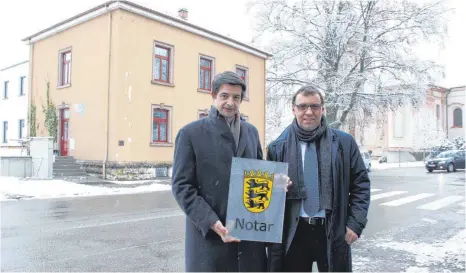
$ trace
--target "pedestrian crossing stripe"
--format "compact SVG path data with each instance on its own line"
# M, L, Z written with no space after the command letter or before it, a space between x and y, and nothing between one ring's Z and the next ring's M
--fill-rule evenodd
M456 203L462 201L460 204L464 205L464 201L463 203L464 196L456 195L452 195L454 196L449 196L429 202L429 203L417 206L417 209L435 211ZM395 199L390 201L379 204L379 205L384 206L388 206L395 207L407 204L418 201L435 196L437 194L431 193L420 193ZM385 198L392 197L408 193L407 191L390 191L388 192L380 193L371 195L371 201L377 200ZM371 189L371 192L377 192L382 191L382 189ZM457 213L465 213L460 211Z
M418 209L431 210L437 210L444 207L454 203L463 199L463 196L449 196L444 198L443 198L424 205L418 207Z
M428 193L420 193L422 194L418 194L402 198L398 199L388 202L380 204L380 205L389 206L398 206L402 205L416 201L433 196L436 194Z
M406 193L408 192L404 191L392 191L390 192L389 192L378 194L371 196L371 201L380 199L390 197L401 194Z

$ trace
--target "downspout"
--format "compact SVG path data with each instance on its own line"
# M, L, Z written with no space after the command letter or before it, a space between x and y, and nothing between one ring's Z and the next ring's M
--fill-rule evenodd
M448 139L448 134L449 132L448 125L449 127L448 122L448 117L449 119L448 112L448 96L450 93L452 89L451 87L446 93L445 98L445 119L446 129L445 127L446 131L446 139Z
M267 118L266 114L267 116L267 85L266 78L267 74L266 70L267 68L266 63L269 58L268 55L264 61L264 117L263 136L263 146L264 144L263 153L264 153L262 159L266 160L268 151L267 146L266 139L267 139L266 135L267 131L266 128Z
M112 11L110 11L109 14L109 28L108 51L108 65L107 72L108 70L107 81L107 100L106 107L105 130L105 136L106 134L104 147L105 153L102 168L102 175L103 179L106 179L106 165L108 160L109 150L109 120L110 100L111 68L111 61L112 53L111 49L112 43L112 22L113 18L112 15ZM107 7L108 9L108 4Z
M27 132L27 136L32 137L30 136L31 132L30 128L31 124L30 115L32 101L33 91L32 87L33 75L34 49L35 42L32 45L29 38L28 42L30 46L29 61L29 66L28 71L29 69L28 86L28 92L27 90L28 102L27 111L28 115L27 119L28 121Z

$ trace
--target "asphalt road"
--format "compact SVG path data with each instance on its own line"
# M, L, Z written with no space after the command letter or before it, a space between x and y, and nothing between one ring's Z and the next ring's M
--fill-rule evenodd
M70 199L38 200L21 200L1 202L1 271L107 271L184 271L184 231L185 219L169 191L142 194L96 197L81 197ZM422 168L403 168L371 172L372 184L372 201L369 213L369 222L363 236L353 246L353 271L371 271L398 272L402 271L465 272L465 220L464 216L465 173L461 171L454 173L428 173Z

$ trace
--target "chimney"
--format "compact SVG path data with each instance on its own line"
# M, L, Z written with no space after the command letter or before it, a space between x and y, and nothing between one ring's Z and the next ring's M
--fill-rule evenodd
M186 8L183 8L179 9L178 13L179 17L183 19L183 20L187 20L188 18L188 10Z

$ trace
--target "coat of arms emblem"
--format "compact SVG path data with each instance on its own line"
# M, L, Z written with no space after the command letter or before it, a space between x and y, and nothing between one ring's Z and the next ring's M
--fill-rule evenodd
M273 186L274 174L269 174L268 172L262 173L261 169L256 172L252 170L244 172L243 185L244 185L243 200L244 205L248 211L255 213L260 213L266 210L269 206L271 199Z

